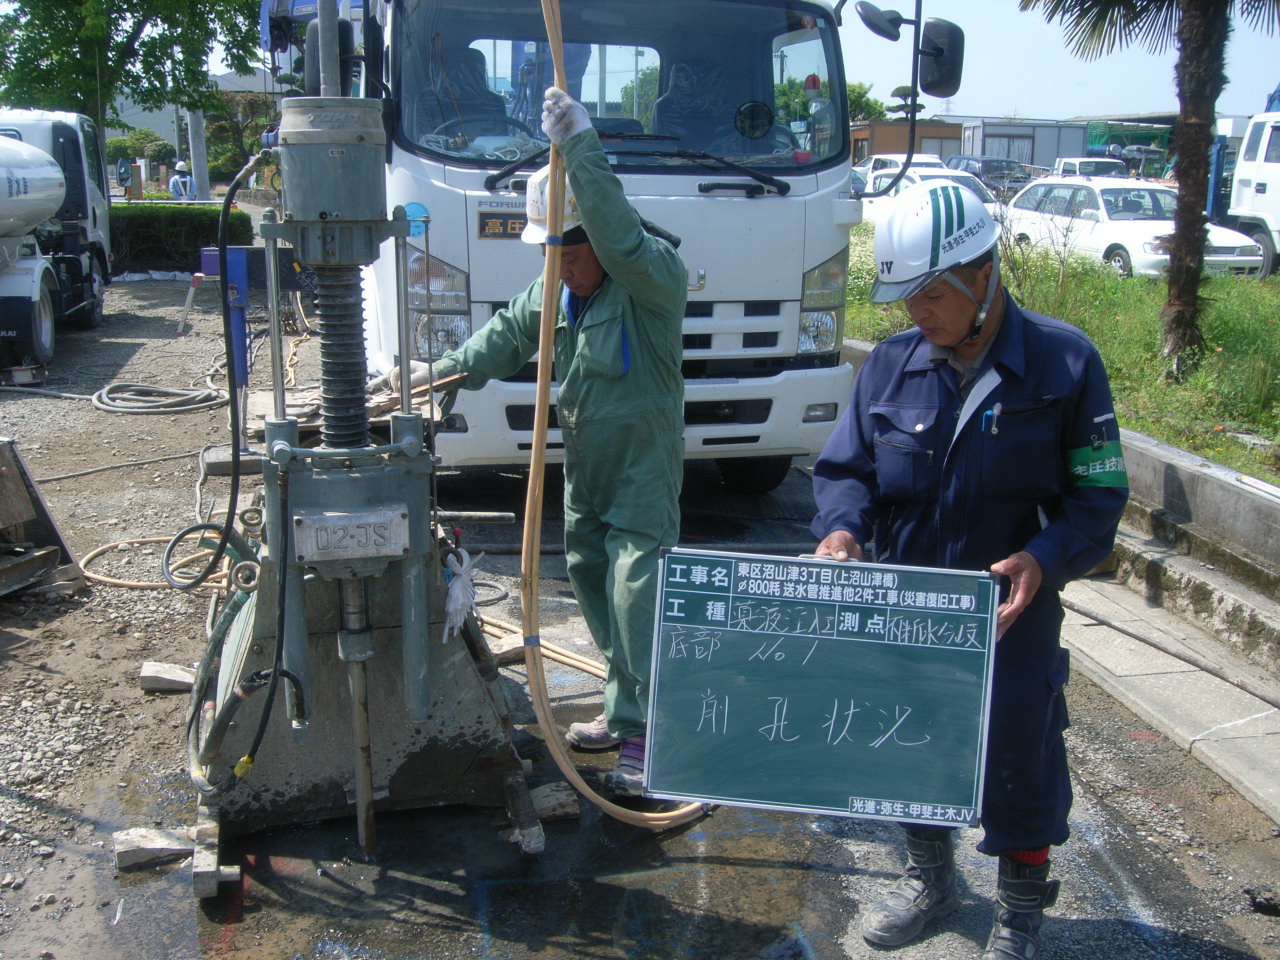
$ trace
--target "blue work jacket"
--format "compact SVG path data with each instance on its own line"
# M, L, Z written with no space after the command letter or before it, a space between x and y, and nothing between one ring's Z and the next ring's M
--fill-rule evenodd
M814 491L819 511L811 529L820 540L835 530L847 530L864 546L873 539L880 562L977 571L1024 549L1038 560L1044 579L1040 590L998 643L991 700L979 850L989 854L1038 849L1067 840L1071 790L1062 735L1068 721L1063 694L1069 663L1060 645L1062 610L1057 591L1101 561L1110 551L1127 494L1127 479L1108 381L1100 357L1086 335L1070 325L1022 309L1003 291L1005 311L983 367L967 395L962 396L954 369L935 359L918 329L902 333L877 346L857 376L852 399L814 468Z
M840 528L851 532L862 545L873 539L881 562L980 571L1018 551L1027 550L1040 564L1046 588L1055 592L1108 555L1129 490L1107 375L1095 347L1081 331L1063 322L1021 309L1005 291L1005 312L981 374L965 398L961 397L954 369L930 357L930 346L916 329L891 337L875 348L856 379L852 399L814 468L814 490L819 512L811 528L819 539Z

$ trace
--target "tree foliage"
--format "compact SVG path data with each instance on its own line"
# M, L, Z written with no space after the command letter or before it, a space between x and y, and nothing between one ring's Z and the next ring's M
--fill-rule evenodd
M876 121L886 119L886 107L884 103L870 95L872 85L864 83L847 83L846 90L849 115L850 120Z
M171 143L162 139L158 139L147 144L141 156L154 163L161 164L170 164L177 158L177 148Z
M655 65L640 70L637 77L624 83L620 93L621 107L624 112L632 111L634 118L641 121L647 131L651 132L654 105L658 97L659 77L659 68Z
M276 99L269 94L250 92L223 92L218 95L216 104L205 112L206 126L205 130L210 179L230 181L261 148L261 136L266 127L277 119Z
M0 100L9 105L74 111L93 117L102 126L119 122L117 103L121 96L152 110L175 104L187 108L204 108L215 91L207 73L207 59L216 42L222 46L228 67L237 72L249 74L258 39L258 0L9 0L0 11Z
M914 114L918 114L925 106L917 101L913 106L912 102L913 89L907 85L896 87L890 94L901 102L884 107L885 113L902 114L894 119L907 120Z
M1225 55L1233 16L1268 34L1280 27L1280 0L1020 0L1020 10L1040 10L1049 22L1062 21L1068 45L1082 58L1091 59L1141 41L1150 52L1160 52L1176 44L1175 84L1179 103L1179 116L1172 143L1176 157L1174 175L1179 184L1168 280L1168 296L1163 308L1164 352L1177 374L1192 364L1205 345L1199 322L1204 247L1206 240L1209 158L1218 98L1226 84Z

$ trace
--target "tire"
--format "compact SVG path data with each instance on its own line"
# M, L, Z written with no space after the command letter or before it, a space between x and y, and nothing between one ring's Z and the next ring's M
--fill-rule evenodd
M1259 274L1260 278L1270 276L1276 270L1276 252L1270 231L1261 226L1254 226L1249 233L1252 240L1262 248L1262 266Z
M91 254L91 267L94 284L94 291L91 303L88 309L76 311L74 315L77 319L77 326L87 329L95 329L101 326L105 317L105 292L106 280L105 273L98 258Z
M1121 278L1131 278L1133 274L1131 258L1127 250L1122 247L1116 247L1107 252L1106 259L1112 266Z
M48 287L42 285L39 301L34 306L31 321L29 342L18 350L28 362L45 365L52 361L54 354L55 320L52 294Z
M791 466L792 458L788 456L718 459L716 463L722 485L733 494L760 495L769 493L776 489L785 481Z

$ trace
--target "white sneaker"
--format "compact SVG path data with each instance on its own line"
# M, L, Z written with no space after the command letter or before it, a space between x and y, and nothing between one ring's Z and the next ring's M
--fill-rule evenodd
M569 727L564 739L576 749L591 751L608 749L618 744L620 740L609 733L605 716L601 714L592 721L585 723L572 723Z

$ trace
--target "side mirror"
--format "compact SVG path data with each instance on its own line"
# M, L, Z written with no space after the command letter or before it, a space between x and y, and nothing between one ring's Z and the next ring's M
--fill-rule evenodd
M117 163L116 174L117 184L122 187L126 187L130 186L132 178L132 166L128 159L123 158Z
M881 37L895 42L900 39L900 29L904 19L901 14L896 11L882 11L874 5L864 0L860 0L855 5L855 10L864 24L872 32Z
M931 96L945 98L953 96L960 88L964 54L964 35L962 29L955 24L942 19L930 18L925 22L919 51L920 61L919 86L922 91Z
M1101 218L1099 212L1095 209L1084 209L1078 215L1078 219L1087 221L1100 222Z

